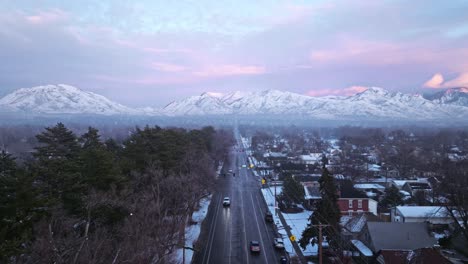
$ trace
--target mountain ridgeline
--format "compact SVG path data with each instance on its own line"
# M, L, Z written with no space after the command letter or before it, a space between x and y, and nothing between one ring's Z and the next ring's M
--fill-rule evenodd
M397 92L391 92L381 88L373 87L351 96L335 96L315 97L289 92L274 90L268 90L257 92L235 92L223 95L206 93L170 103L162 108L143 107L139 108L131 108L112 101L100 95L91 92L87 92L72 86L60 84L20 89L0 99L0 110L2 114L30 114L39 115L62 114L72 115L80 114L114 116L176 117L199 117L239 115L252 117L259 116L274 116L279 119L292 116L304 119L340 121L401 121L405 122L418 121L441 121L455 123L466 123L468 114L468 88L456 88L438 92L430 95L414 95Z

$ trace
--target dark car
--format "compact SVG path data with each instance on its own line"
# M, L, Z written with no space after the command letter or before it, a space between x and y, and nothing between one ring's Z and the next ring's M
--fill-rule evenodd
M280 260L280 264L287 264L288 263L288 259L284 256L281 256Z
M265 221L269 222L273 222L273 216L271 212L267 211L265 214Z
M260 244L258 241L251 241L250 244L250 251L253 253L259 253L261 251Z

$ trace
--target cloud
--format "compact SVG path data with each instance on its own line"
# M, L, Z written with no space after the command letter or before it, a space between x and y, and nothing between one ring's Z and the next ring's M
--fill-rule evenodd
M455 88L460 87L468 87L468 73L462 73L458 76L452 80L444 81L444 78L442 74L438 73L435 73L432 78L427 81L422 86L426 88L437 89Z
M194 72L194 75L202 77L220 77L224 76L247 75L256 75L263 74L266 72L265 68L261 66L243 65L239 65L229 64L231 65L226 65L210 66L203 69L199 71Z
M441 85L444 81L444 79L442 75L443 74L437 73L435 74L434 74L432 78L427 81L423 84L423 87L430 88L440 88Z
M38 25L42 24L48 24L57 22L65 20L69 17L67 13L59 9L49 9L51 10L44 11L40 11L36 14L30 15L25 16L25 18L29 23Z
M328 88L322 89L317 89L311 90L307 92L307 95L312 96L324 96L331 95L348 96L356 94L364 91L368 89L368 87L362 86L350 86L350 87L342 89L326 89Z

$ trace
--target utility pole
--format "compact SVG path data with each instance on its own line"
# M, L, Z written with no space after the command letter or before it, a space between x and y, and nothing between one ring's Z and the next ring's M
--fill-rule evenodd
M275 214L277 217L277 206L276 191L277 186L278 185L274 184L274 190L275 190L274 194L274 198L275 204L274 202L275 208Z
M311 226L318 227L319 231L319 236L318 241L319 253L318 251L319 257L319 264L322 264L322 250L323 252L322 245L322 228L324 227L331 226L329 225L317 224L319 225L313 225Z

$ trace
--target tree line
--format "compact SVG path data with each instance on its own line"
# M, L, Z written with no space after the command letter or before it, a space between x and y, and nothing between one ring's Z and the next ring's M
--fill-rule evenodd
M224 130L216 130L211 127L189 130L177 128L144 127L138 128L121 143L111 138L103 142L98 129L91 127L82 135L77 136L61 122L35 135L39 145L33 150L33 159L20 165L12 155L4 151L0 152L0 263L171 263L171 254L177 248L183 246L182 232L201 198L209 194L214 182L215 167L225 156L233 141L232 135Z

